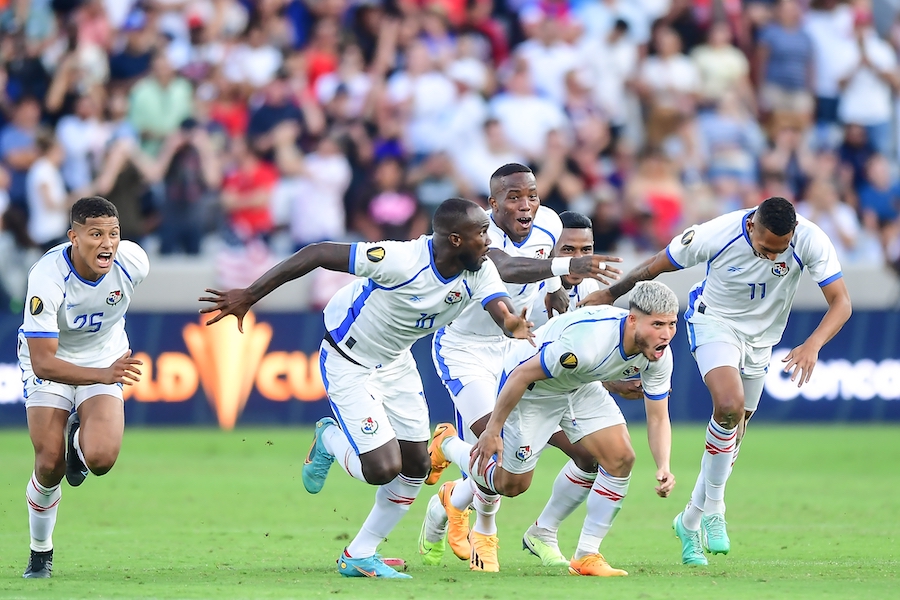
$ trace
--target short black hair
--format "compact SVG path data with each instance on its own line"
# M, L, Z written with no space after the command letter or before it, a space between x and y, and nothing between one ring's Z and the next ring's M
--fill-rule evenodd
M757 209L757 213L760 224L776 236L783 236L790 233L795 229L797 222L796 213L794 207L789 201L782 197L770 197L761 203Z
M563 211L559 216L564 229L592 229L592 221L586 216L573 211Z
M490 182L490 186L491 194L493 195L501 179L510 175L518 173L533 173L532 169L523 164L517 163L507 163L500 167L491 175Z
M469 218L469 211L475 208L482 210L478 204L470 200L457 197L444 200L437 208L434 215L432 224L434 232L440 235L447 235L454 232L458 233L461 225L465 223Z
M116 206L105 198L98 196L84 197L75 202L71 210L71 223L85 224L87 219L91 218L106 217L114 217L118 219L119 215Z

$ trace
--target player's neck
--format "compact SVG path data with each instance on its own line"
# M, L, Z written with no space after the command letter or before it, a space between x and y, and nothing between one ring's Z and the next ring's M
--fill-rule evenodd
M622 350L624 351L625 355L631 357L638 353L640 350L636 342L635 335L635 327L630 319L626 319L622 335Z
M84 280L91 281L97 281L103 276L96 273L89 268L78 253L74 252L74 246L70 246L66 249L71 263L79 277Z
M451 256L437 239L432 239L433 259L434 267L444 280L453 278L462 272L465 268L461 260L458 256Z

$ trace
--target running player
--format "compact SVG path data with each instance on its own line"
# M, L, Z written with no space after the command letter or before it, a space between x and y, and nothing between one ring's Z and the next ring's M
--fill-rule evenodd
M534 174L525 165L510 163L499 168L491 175L491 223L489 231L492 241L489 256L496 265L517 310L530 309L541 294L539 283L543 280L559 289L559 275L571 272L580 277L615 278L619 270L605 265L619 258L589 255L576 258L568 257L549 260L562 230L562 224L554 211L540 205ZM493 407L507 341L482 311L470 308L450 324L436 332L432 342L435 367L455 405L460 433L472 443L481 432ZM495 517L501 497L477 491L472 484L461 479L443 484L437 496L431 498L419 539L419 550L426 565L439 565L445 548L445 534L455 554L462 559L469 559L471 570L499 571ZM550 441L573 457L583 471L596 472L593 456L581 448L571 445L560 430ZM434 464L427 483L435 483L446 465ZM475 506L476 523L469 537L468 506ZM436 433L436 445L444 435L457 435L456 429L451 427ZM565 311L569 303L564 293L555 310ZM582 488L573 483L572 487L581 493Z
M79 486L88 474L105 475L113 466L120 451L124 428L123 386L139 380L141 362L132 358L125 329L125 315L134 290L150 271L146 253L136 243L121 240L117 208L104 198L92 197L79 199L71 209L70 241L47 251L29 272L24 320L18 336L18 357L22 372L28 427L35 454L35 468L26 489L31 541L29 561L24 578L49 578L52 571L53 547L52 536L61 495L60 483L64 475L71 486Z
M673 362L669 345L676 328L679 304L673 292L662 283L650 282L638 286L631 295L628 310L612 307L582 309L554 318L535 332L538 350L517 346L506 356L497 403L485 429L473 447L455 437L444 438L440 453L467 470L479 487L506 496L516 496L529 488L538 457L556 428L561 427L569 439L588 450L599 464L599 473L589 486L592 491L587 500L587 514L576 550L568 566L570 574L596 576L625 576L627 572L610 567L599 551L600 543L610 528L628 490L634 455L624 418L612 397L598 382L615 381L638 373L642 379L650 446L657 468L657 495L667 497L676 482L669 468L671 441L668 400Z
M324 308L326 334L320 349L320 369L336 421L325 417L316 424L315 437L303 469L303 484L310 493L321 491L334 458L350 476L378 487L375 504L358 534L339 556L338 571L345 576L408 578L385 564L376 553L377 546L397 524L417 496L431 466L427 450L430 425L426 400L410 347L418 339L451 322L469 305L479 303L507 336L528 339L532 336L523 312L518 317L493 263L487 260L489 217L475 202L456 198L444 201L434 214L434 236L423 236L414 241L343 244L326 242L310 245L274 267L248 288L223 292L208 290L213 296L199 299L215 304L200 311L206 313L221 311L207 323L211 324L230 314L237 318L239 329L250 306L278 287L319 267L366 277L341 289Z
M629 291L637 282L654 279L657 275L707 262L707 277L691 290L688 309L685 314L692 351L713 403L713 413L706 431L706 447L693 493L684 511L675 517L673 526L682 544L682 563L692 565L706 565L704 550L714 554L728 554L731 544L726 530L724 492L747 425L760 400L773 346L781 339L802 273L805 269L821 288L829 309L806 341L792 350L784 360L783 368L799 386L808 381L817 361L819 349L839 331L851 315L851 302L832 243L819 227L795 213L793 206L784 198L770 197L754 209L733 212L687 229L664 249L628 274L622 281L585 299L586 304L608 304Z

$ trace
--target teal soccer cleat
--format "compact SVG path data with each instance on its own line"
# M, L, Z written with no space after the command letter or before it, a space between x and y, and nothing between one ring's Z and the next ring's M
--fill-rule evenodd
M708 561L704 555L701 543L699 530L692 531L684 527L682 520L683 513L679 513L675 518L672 526L675 531L677 537L681 540L682 546L682 563L686 565L707 565Z
M353 558L349 557L344 548L337 562L339 574L349 577L391 578L408 579L412 576L397 571L391 567L385 564L379 555L362 558Z
M305 489L312 494L319 493L323 487L331 466L335 459L326 449L322 440L322 433L329 427L336 426L336 422L329 417L319 420L316 424L314 439L304 463L302 470L302 479Z
M708 552L712 554L728 554L730 550L730 541L726 529L726 522L723 514L711 514L701 516L701 527L700 529L703 548Z

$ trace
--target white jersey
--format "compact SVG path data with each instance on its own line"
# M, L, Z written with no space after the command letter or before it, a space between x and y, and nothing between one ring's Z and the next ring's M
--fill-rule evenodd
M412 241L389 241L369 243L355 243L351 245L349 273L369 278L358 280L344 287L329 301L324 310L325 327L341 351L360 364L369 367L376 367L390 363L411 347L414 342L440 328L459 316L469 305L476 304L479 311L492 299L509 296L495 266L490 260L485 261L477 272L465 271L450 279L443 278L435 266L431 236L424 236Z
M513 242L491 217L488 233L491 241L490 247L499 249L512 257L523 258L549 259L562 230L562 224L557 214L550 208L540 206L535 216L528 236L519 243ZM491 317L475 306L467 310L450 325L446 328L446 332L470 336L496 337L501 335ZM526 308L530 310L540 293L540 287L543 282L524 284L504 284L517 314ZM553 281L547 280L556 290L559 286L559 277Z
M582 282L565 290L569 298L568 311L570 312L576 310L578 304L587 296L595 291L600 290L600 282L591 278L585 278ZM539 295L536 299L532 309L530 319L534 324L535 329L547 323L548 317L545 300L548 293L547 288L542 282Z
M615 381L640 376L644 395L653 400L661 400L668 397L673 367L671 349L667 347L662 357L652 362L641 353L630 356L625 354L623 336L628 310L612 306L590 306L555 317L534 332L542 367L548 379L536 381L529 393L538 396L553 396L566 393L592 382ZM529 345L516 345L507 355L504 373L501 377L501 383L514 368L535 355L535 349Z
M71 243L66 243L55 247L42 256L29 272L24 320L19 332L18 355L21 364L26 371L31 367L27 338L58 338L56 357L81 367L107 367L129 350L129 343L125 330L125 315L135 288L149 273L149 260L144 250L136 243L124 240L119 243L112 269L96 281L83 280L75 270L70 255Z
M707 265L707 277L691 290L685 317L689 322L695 311L727 322L732 328L746 336L749 343L755 346L775 346L781 339L802 271L807 270L820 288L842 277L841 268L833 244L817 225L798 215L795 233L787 250L773 261L757 257L750 243L746 223L756 209L732 212L688 229L669 244L665 252L676 267L687 268L705 261Z

